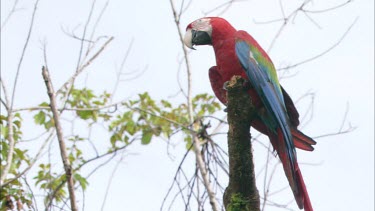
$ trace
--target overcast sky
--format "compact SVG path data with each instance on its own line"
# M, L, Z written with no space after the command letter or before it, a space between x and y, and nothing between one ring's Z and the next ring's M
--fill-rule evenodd
M337 43L356 19L358 20L337 47L320 58L292 69L290 74L298 73L294 76L280 81L294 100L309 92L315 92L314 117L301 131L313 137L338 131L347 108L349 108L344 129L350 124L358 129L348 134L316 139L317 143L314 153L298 151L299 162L319 165L305 165L301 167L313 206L318 211L339 210L343 211L362 210L374 210L374 0L357 0L343 7L324 13L313 13L308 16L300 13L286 26L269 53L276 67L284 67L318 55ZM111 0L96 30L96 36L106 35L115 37L113 42L76 82L77 87L87 86L99 93L104 90L112 91L116 75L116 70L129 46L133 42L131 50L124 69L130 72L146 70L140 78L120 83L114 101L134 97L139 93L147 91L155 99L167 99L175 103L183 103L183 95L172 97L179 91L178 80L186 89L186 75L183 67L178 73L182 52L169 1L127 1ZM74 73L80 43L64 34L63 30L80 33L89 14L92 1L74 1L40 0L35 19L35 27L22 65L16 97L15 108L33 106L48 100L41 74L41 67L44 63L42 47L45 41L47 48L48 63L55 88L59 87ZM173 140L174 147L170 150L174 160L167 155L167 143L157 138L148 146L135 145L128 149L114 177L104 210L159 210L185 149L185 144L176 136ZM260 1L240 1L234 4L223 15L235 28L247 30L267 51L283 22L258 24L282 17L279 1L275 0ZM30 21L34 1L20 1L18 10L1 30L1 74L10 90ZM193 93L213 93L208 81L208 69L215 64L214 55L211 46L202 46L189 54L193 72ZM114 161L90 178L90 185L85 194L85 210L100 210L108 181L116 162ZM187 24L202 16L223 1L193 1L181 18L181 28L185 29ZM307 8L311 10L322 10L345 2L344 0L330 1L316 0ZM290 208L297 210L291 191L287 189L271 199L282 202L292 201ZM24 125L24 139L36 136L35 130L39 130L25 113L25 120L30 122ZM255 146L255 166L260 169L266 157L261 147ZM289 14L301 4L300 0L282 1L285 14ZM1 3L1 23L11 9L12 1L6 0ZM97 0L93 17L98 16L106 1ZM296 104L302 114L307 110L308 100ZM288 184L281 171L276 183L280 181L282 187ZM178 201L172 210L184 210L182 202ZM226 147L225 135L214 140ZM191 155L188 160L191 164L186 171L192 171L194 159ZM283 210L275 207L267 207L268 211ZM105 135L97 139L107 141ZM208 15L216 16L219 10ZM178 8L182 1L175 1ZM93 22L87 30L93 30ZM263 139L267 145L269 140ZM223 118L224 113L218 115Z

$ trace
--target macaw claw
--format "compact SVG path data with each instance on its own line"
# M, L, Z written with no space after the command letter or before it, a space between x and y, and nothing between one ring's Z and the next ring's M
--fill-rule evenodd
M251 84L248 80L245 80L243 84L244 90L246 90L246 91L252 88L253 88Z
M224 81L223 88L223 89L227 91L228 90L227 86L228 87L230 81L226 81L225 83Z

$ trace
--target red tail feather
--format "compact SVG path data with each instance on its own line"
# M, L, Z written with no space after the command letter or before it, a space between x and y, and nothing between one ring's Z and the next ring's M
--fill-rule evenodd
M295 147L296 147L303 150L309 151L313 151L314 149L312 145L315 145L316 143L313 139L304 134L300 131L297 129L292 129L293 142L294 142Z
M296 201L300 209L304 209L306 211L313 211L311 203L301 172L299 168L297 160L295 160L294 165L293 171L291 167L291 162L287 156L285 142L281 132L279 130L277 134L267 133L274 148L277 152L280 159L283 165L284 171L294 195ZM293 138L295 143L303 143L303 146L309 146L313 149L311 145L316 144L313 140L296 129L292 130Z
M313 211L312 205L308 194L307 189L304 182L301 172L297 163L297 179L300 187L299 188L300 193L304 196L300 198L304 199L303 200L303 207L305 211Z

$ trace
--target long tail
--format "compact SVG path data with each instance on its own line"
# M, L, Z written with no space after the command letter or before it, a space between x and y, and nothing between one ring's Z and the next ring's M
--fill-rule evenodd
M289 159L285 150L286 149L283 145L284 141L283 140L284 137L279 129L278 134L269 134L269 137L273 146L277 153L283 165L284 171L297 203L299 208L308 211L313 211L310 199L300 170L298 164L296 157L293 161ZM296 130L291 131L293 135L293 139L295 139L294 133L301 143L311 143L311 141L307 142L305 137L307 136ZM291 168L292 165L295 168Z
M308 136L304 134L296 128L292 129L291 130L293 138L293 140L295 147L296 147L303 150L309 151L313 151L314 149L312 145L315 145L316 143L313 139Z
M304 134L296 128L291 128L291 130L293 138L294 146L297 148L308 151L313 151L314 149L312 145L315 145L316 143L313 139ZM252 125L251 126L260 132L268 136L270 135L270 133L267 128L265 124L259 119L255 119L252 123Z
M304 182L301 171L300 170L297 163L297 178L299 186L300 192L303 196L301 204L303 203L303 207L305 211L313 211L312 205L308 194L307 189Z

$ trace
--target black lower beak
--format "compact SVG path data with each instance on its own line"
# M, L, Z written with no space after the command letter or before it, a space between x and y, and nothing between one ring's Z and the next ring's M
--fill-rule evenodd
M195 45L207 45L212 44L210 35L206 32L204 31L200 31L192 30L192 44Z

